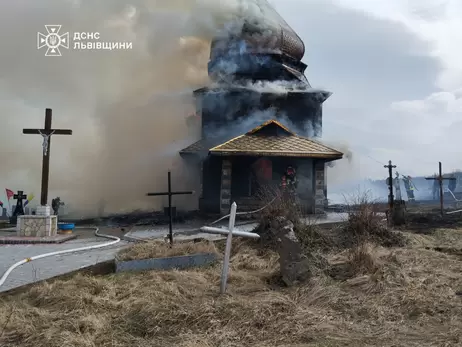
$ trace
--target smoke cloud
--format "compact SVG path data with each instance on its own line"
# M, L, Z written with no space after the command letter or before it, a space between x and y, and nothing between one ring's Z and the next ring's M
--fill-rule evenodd
M21 189L28 193L34 192L39 200L40 185L42 138L38 135L22 135L22 128L43 128L45 108L53 108L53 128L73 129L73 136L52 136L49 203L53 197L59 196L81 216L91 216L97 213L104 199L106 213L126 212L136 209L157 209L166 204L165 198L144 196L149 191L165 191L167 187L167 170L172 169L173 190L197 190L200 182L198 167L187 165L177 152L201 138L199 125L188 126L185 118L195 112L192 90L210 84L206 69L210 51L210 42L221 30L233 30L242 25L244 16L249 20L264 16L266 20L272 20L267 8L258 6L261 0L99 0L18 0L0 3L0 41L1 45L0 84L0 188ZM45 32L44 24L62 25L62 32L70 32L70 49L74 32L99 32L102 42L132 42L133 50L62 50L63 57L44 57L44 50L37 50L37 32ZM274 118L273 110L267 110L238 126L244 132L270 118ZM255 91L286 92L289 87L286 82L245 86ZM196 208L197 196L177 196L174 203L180 208ZM277 115L283 123L288 123L283 115Z
M49 202L58 195L81 215L95 214L103 198L106 202L105 212L120 212L141 208L159 208L166 202L161 198L144 196L148 191L166 191L167 170L172 169L173 189L196 190L200 180L193 168L187 167L177 153L184 147L197 140L200 134L199 126L188 127L185 118L196 110L191 91L208 83L207 66L211 39L223 23L238 16L241 5L237 1L147 0L132 1L106 0L99 1L79 0L18 0L12 2L3 1L0 5L0 41L1 45L0 86L0 160L0 188L21 189L28 193L35 192L38 201L40 186L42 138L38 135L22 135L22 128L43 128L45 108L53 108L53 127L73 129L73 136L52 136ZM63 57L44 57L44 50L37 50L37 32L44 32L47 24L62 25L62 32L70 32L71 44L74 32L99 32L101 42L133 42L133 50L62 50ZM175 205L194 209L197 196L175 197Z

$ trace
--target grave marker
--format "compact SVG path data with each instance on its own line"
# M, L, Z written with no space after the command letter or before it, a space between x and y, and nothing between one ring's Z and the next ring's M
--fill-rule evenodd
M1 207L2 213L0 217L0 220L9 220L8 211L7 213L7 208L2 207L2 209Z
M220 293L223 294L226 292L227 281L229 269L230 253L231 255L232 237L233 235L258 239L260 237L258 234L249 232L237 231L234 230L235 222L237 211L237 204L234 202L232 203L230 212L229 217L229 224L228 229L212 227L204 226L200 230L207 233L218 234L222 234L227 235L227 239L224 258L222 272L220 289Z
M433 180L438 182L439 183L440 203L440 212L442 217L444 216L444 212L443 191L443 180L456 180L456 178L454 177L443 177L442 170L442 164L443 163L439 162L439 173L437 176L433 177L427 177L424 179L429 180Z
M23 191L18 191L17 194L14 194L13 199L17 200L16 201L16 205L14 207L12 215L10 221L12 224L16 223L18 215L19 216L24 215L24 213L23 200L27 200L27 195L24 194Z
M151 193L147 193L147 196L168 196L168 204L169 226L169 237L170 245L173 245L173 221L172 200L172 196L175 195L189 195L194 194L194 191L184 191L172 192L171 185L171 173L172 172L168 171L168 191L166 192Z
M42 148L43 146L42 163L42 170L41 193L41 198L40 202L41 206L47 206L48 193L49 175L50 156L51 138L52 135L72 135L72 130L66 129L52 129L52 110L47 107L45 115L45 120L44 129L23 129L23 134L38 134L43 137L43 141Z

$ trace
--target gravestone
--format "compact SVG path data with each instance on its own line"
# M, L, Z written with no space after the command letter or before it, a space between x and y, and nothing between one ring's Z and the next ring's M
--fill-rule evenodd
M394 226L400 226L406 223L406 205L404 200L395 200L393 207L392 214L392 222Z
M16 205L14 207L13 211L12 216L10 219L10 223L12 224L16 224L18 216L21 216L25 214L24 212L23 201L27 199L27 196L22 192L24 191L17 191L19 192L12 197L17 200L16 201Z
M287 286L291 286L307 282L319 270L327 265L327 260L319 256L317 257L310 253L304 251L303 247L296 235L294 231L294 224L282 216L272 218L266 222L266 225L261 225L257 230L262 243L268 245L276 250L280 256L279 260L280 266L281 279Z
M9 220L9 218L8 213L6 208L2 208L1 211L0 220L4 221L5 220Z
M299 283L303 283L307 281L312 277L311 266L311 261L303 254L303 250L301 245L293 230L293 224L287 220L279 231L277 240L278 244L278 252L280 256L279 262L280 264L280 269L283 282L288 286L292 286Z

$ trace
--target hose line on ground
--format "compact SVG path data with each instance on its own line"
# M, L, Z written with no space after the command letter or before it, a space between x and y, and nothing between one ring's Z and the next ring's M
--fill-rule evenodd
M95 229L95 236L109 239L114 240L105 243L89 246L53 252L46 253L26 258L14 264L7 269L0 279L0 287L4 284L6 280L13 270L22 265L32 261L48 257L89 250L94 249L111 246L121 241L118 237L110 235L104 234L99 234L99 227L76 227L75 229Z
M236 216L242 215L245 215L257 213L263 210L273 203L279 196L275 196L270 202L264 206L258 209L253 211L243 212L238 212L237 211ZM228 214L213 222L208 225L211 226L219 222L224 219L228 218L231 215L229 214Z

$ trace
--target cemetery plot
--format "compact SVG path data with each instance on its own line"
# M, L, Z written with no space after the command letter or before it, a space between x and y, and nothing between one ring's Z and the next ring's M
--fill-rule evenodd
M414 229L413 222L401 231L389 230L383 223L383 216L378 216L367 206L350 214L346 223L327 230L314 225L305 225L298 222L287 223L271 209L264 217L268 221L255 231L261 235L260 239L240 238L234 234L229 264L230 268L226 295L219 295L222 262L206 267L167 271L159 270L100 276L77 275L71 278L36 285L24 293L0 297L0 346L38 347L135 345L158 346L289 346L459 346L462 340L462 324L459 318L462 311L462 259L457 249L462 250L462 227L451 228L434 225L428 233L422 233L422 222ZM195 253L199 244L176 242L171 249L167 243L160 247L149 243L137 245L118 255L123 259L142 259ZM308 267L298 283L285 279L283 271L292 271L291 262ZM225 249L225 240L213 242L222 260Z

